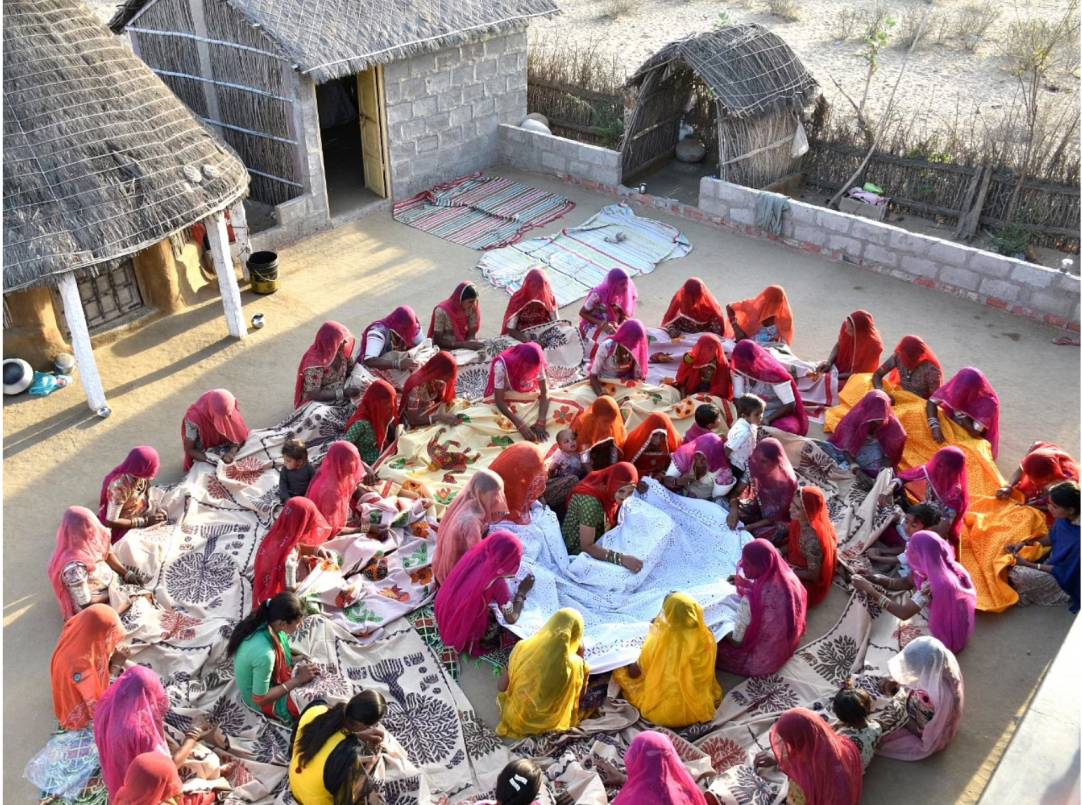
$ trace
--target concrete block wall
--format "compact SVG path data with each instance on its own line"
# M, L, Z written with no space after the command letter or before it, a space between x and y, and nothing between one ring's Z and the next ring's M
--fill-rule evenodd
M620 152L548 134L530 131L518 127L515 120L512 125L502 124L499 128L499 163L518 169L538 173L554 175L562 179L571 178L613 186L621 184L622 161Z
M887 224L790 199L790 209L783 215L781 236L767 234L754 225L756 204L760 191L704 176L700 184L699 210L709 219L741 230L750 235L780 240L790 246L862 266L916 284L944 291L1057 326L1078 331L1080 319L1080 277L930 236L915 233Z
M527 41L525 30L487 37L463 45L390 63L384 69L392 193L396 200L408 197L434 184L489 167L496 162L498 153L498 129L501 123L519 123L526 114L526 65Z

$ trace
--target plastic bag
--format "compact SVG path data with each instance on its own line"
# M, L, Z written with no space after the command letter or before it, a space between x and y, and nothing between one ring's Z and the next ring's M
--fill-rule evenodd
M45 397L57 390L66 387L71 381L71 377L66 375L55 375L43 372L35 371L33 380L28 390L29 396L34 397Z
M809 142L802 122L798 118L796 130L794 134L791 149L791 157L796 158L804 155L809 149Z
M24 777L45 794L67 799L76 799L99 769L99 758L92 727L88 727L82 730L61 732L51 737L45 747L29 761L24 771Z

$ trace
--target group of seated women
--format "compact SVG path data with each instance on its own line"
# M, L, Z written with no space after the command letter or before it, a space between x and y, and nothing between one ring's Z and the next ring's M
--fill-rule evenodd
M649 330L635 317L639 295L629 274L615 268L581 305L579 331L591 351L585 373L597 397L545 451L531 443L548 440L545 356L529 331L558 318L560 312L543 270L533 269L509 301L500 333L520 341L491 358L487 393L523 438L473 474L442 517L434 556L435 616L443 643L463 654L480 655L502 644L501 625L519 618L534 580L518 578L525 546L499 522L528 523L536 500L556 511L567 551L640 572L642 560L604 547L603 535L619 523L622 504L652 478L674 493L720 504L730 525L752 532L733 578L738 616L734 631L717 642L697 601L680 591L667 595L636 661L612 675L623 696L651 723L673 729L713 720L724 695L716 671L759 677L778 673L804 637L807 610L825 600L840 564L826 494L799 482L783 445L760 426L806 436L810 423L795 376L782 360L795 335L792 311L780 286L722 307L700 279L684 282L659 324L670 337L695 336L670 382L684 397L703 394L732 404L732 411L704 401L684 438L666 413L652 412L631 430L605 384L643 381L649 364ZM982 372L967 366L945 381L941 363L922 339L907 335L887 357L871 314L858 310L845 319L829 356L815 368L847 381L842 405L827 415L829 438L816 444L868 489L886 468L894 471L898 516L867 552L867 568L846 576L856 590L902 621L922 615L932 636L912 640L890 664L890 677L850 684L835 697L830 718L796 707L770 728L770 749L753 760L757 768L778 767L807 802L858 802L862 771L874 753L913 761L945 748L957 729L964 694L957 659L974 630L974 586L957 553L970 498L965 437L998 454L999 398ZM298 367L294 403L353 404L342 439L332 444L317 469L309 466L304 444L292 439L283 448L278 510L254 560L252 612L233 629L227 647L241 700L254 711L297 729L289 771L293 794L301 803L360 802L376 758L395 741L378 726L387 705L377 691L364 690L346 702L299 705L292 692L313 682L319 670L290 643L306 612L294 589L306 557L320 556L327 539L352 534L383 538L371 466L391 448L399 428L456 425L456 350L480 350L481 311L476 287L466 281L433 310L428 334L439 351L422 365L412 355L423 339L417 315L405 305L365 328L358 345L346 326L325 322ZM154 606L139 574L123 567L111 547L128 532L166 521L151 492L160 461L153 447L136 447L103 481L98 514L77 506L65 511L48 571L65 623L51 667L56 715L64 729L93 728L112 802L156 804L176 796L193 755L229 747L219 730L198 723L176 742L163 729L168 700L155 673L125 664L123 614L140 602ZM1025 603L1079 607L1079 495L1076 463L1056 445L1037 443L997 494L1045 509L1051 530L1012 542L1009 580ZM562 609L536 635L516 643L499 686L499 734L511 739L574 728L598 708L584 654L584 621L574 609ZM601 770L621 791L616 802L708 802L664 735L647 730L633 740L623 765ZM217 388L202 395L185 413L181 431L185 467L235 461L249 435L234 395ZM542 782L539 769L522 760L501 774L496 803L530 803ZM918 423L936 448L927 461L904 471L900 466ZM870 687L903 711L887 731L871 717ZM504 394L536 394L541 406L533 423L515 416ZM351 379L357 361L379 376L357 395ZM215 763L197 764L209 778L224 773ZM911 398L919 401L920 421L912 420Z

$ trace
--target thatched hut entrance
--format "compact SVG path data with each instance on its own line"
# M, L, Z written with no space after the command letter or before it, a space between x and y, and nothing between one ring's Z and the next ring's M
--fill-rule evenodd
M674 154L682 124L690 125L706 147L709 172L725 180L753 187L763 187L799 169L800 155L793 145L802 130L801 120L815 102L820 88L787 44L776 35L755 23L726 27L670 43L647 61L626 83L634 97L621 150L625 184L665 164Z

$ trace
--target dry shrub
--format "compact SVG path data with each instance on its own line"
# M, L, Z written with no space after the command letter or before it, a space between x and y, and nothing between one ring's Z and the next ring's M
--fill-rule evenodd
M611 19L616 19L626 14L634 12L640 6L640 0L605 0L603 4L604 11L601 16Z
M866 29L865 12L850 7L842 9L834 18L833 37L835 41L847 41L858 37Z
M799 3L795 0L766 0L766 5L768 10L771 15L787 21L795 21L799 19Z
M1000 13L995 3L986 1L967 5L958 10L955 17L953 34L959 41L967 52L973 52L984 38L990 26L996 21Z
M1068 73L1078 68L1078 46L1079 22L1076 3L1072 3L1069 11L1062 19L1046 18L1033 18L1011 22L1000 40L1000 48L1008 73L1020 77L1037 70L1045 76L1061 72Z
M626 75L617 55L602 52L597 42L592 42L582 45L552 37L544 40L531 41L527 58L528 78L569 85L604 94L620 94Z
M919 35L918 50L935 43L944 43L949 39L952 30L950 18L947 14L918 7L911 7L903 12L898 19L894 37L894 45L900 49L908 50ZM923 32L921 30L922 18L924 22Z

